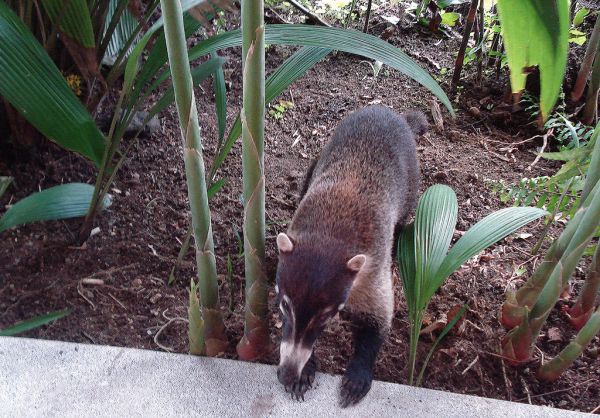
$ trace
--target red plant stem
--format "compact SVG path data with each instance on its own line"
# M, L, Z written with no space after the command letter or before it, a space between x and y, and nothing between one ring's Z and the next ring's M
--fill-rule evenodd
M580 68L576 82L571 94L572 101L579 101L583 94L586 85L587 79L593 64L598 48L600 45L600 18L597 19L590 37L583 61Z

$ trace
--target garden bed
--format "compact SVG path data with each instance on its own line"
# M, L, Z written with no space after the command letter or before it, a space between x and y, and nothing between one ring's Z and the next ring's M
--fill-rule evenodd
M25 334L30 337L161 350L154 338L164 347L180 353L187 350L187 324L173 319L187 317L187 289L195 271L193 250L187 255L172 287L165 284L188 227L187 200L179 127L173 106L161 115L161 130L137 143L112 188L114 204L97 219L99 230L83 247L71 247L80 221L56 222L26 226L4 233L0 245L0 328L34 315L67 308L72 314L50 325ZM446 282L429 307L429 323L442 319L451 307L468 301L470 307L463 328L445 339L431 361L423 386L442 390L591 412L600 402L600 365L598 336L584 354L555 384L540 383L534 377L535 365L511 368L497 354L503 331L497 315L507 289L518 287L541 259L529 254L541 227L540 221L499 243L465 265ZM278 118L268 117L266 125L267 257L269 277L272 282L277 259L275 237L291 219L306 169L341 119L356 108L377 103L401 110L418 107L430 116L431 95L406 77L385 67L375 80L371 67L358 58L340 54L328 56L281 97L295 104ZM417 141L423 181L421 190L437 182L453 186L459 201L458 231L462 231L502 204L491 191L488 181L515 181L523 177L552 174L556 167L541 160L529 171L542 138L523 142L535 134L525 117L503 109L500 100L505 90L468 84L458 97L456 120L446 117L444 131L431 130ZM238 143L218 175L228 181L211 202L221 295L230 344L226 357L235 359L235 346L243 331L243 265L238 241L242 223L240 147ZM15 177L15 185L0 201L4 206L37 190L70 181L94 182L95 171L87 161L49 144L39 145L31 152L18 151L0 143L0 172ZM382 350L374 375L377 380L405 383L408 333L407 310L398 284L396 288L396 311L392 333ZM435 75L451 65L457 43L403 31L390 39ZM322 337L317 348L321 372L342 373L351 351L350 331L345 323L335 320ZM536 361L556 355L574 334L558 307L552 314L536 349ZM208 164L215 153L216 135L211 83L207 81L196 93ZM228 98L230 125L241 103L240 50L228 51L227 78L232 82ZM274 348L266 363L276 363L280 323L275 306L270 306ZM290 54L290 49L270 47L267 56L267 71L274 69ZM234 263L231 281L225 275L228 255ZM424 334L421 349L428 349L433 339ZM85 278L101 279L103 284L86 284ZM574 286L582 284L576 276Z

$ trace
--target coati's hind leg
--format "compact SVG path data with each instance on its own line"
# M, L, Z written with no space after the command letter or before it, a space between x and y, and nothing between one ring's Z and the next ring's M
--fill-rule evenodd
M313 383L315 379L316 371L318 366L318 362L314 353L314 351L310 358L304 367L301 374L300 379L296 382L290 387L284 388L291 393L291 396L297 400L304 400L304 394L311 388Z
M373 378L373 371L376 359L382 344L384 341L386 332L381 329L380 321L367 314L358 314L353 321L353 338L354 352L350 360L343 378L340 395L340 406L345 407L358 403L370 390Z

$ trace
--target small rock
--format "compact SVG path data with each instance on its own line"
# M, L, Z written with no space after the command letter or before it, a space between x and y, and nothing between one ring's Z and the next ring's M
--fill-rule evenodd
M157 293L154 295L149 299L152 304L156 304L162 297L163 296L159 293Z
M557 342L562 341L562 335L560 329L556 327L551 327L553 328L548 329L547 333L548 341L553 342Z
M469 108L469 113L474 116L477 117L479 117L481 113L480 109L474 106Z
M141 287L142 284L142 280L139 278L137 278L132 281L131 285L133 288L137 288Z

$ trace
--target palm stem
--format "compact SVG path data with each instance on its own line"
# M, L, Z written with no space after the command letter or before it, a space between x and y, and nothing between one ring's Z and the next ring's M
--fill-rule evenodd
M164 28L178 114L183 142L186 176L196 248L196 257L198 272L198 287L200 291L200 302L203 325L203 353L212 356L216 355L225 350L227 344L224 332L224 327L218 304L218 286L215 256L202 150L200 131L186 44L183 21L183 13L179 0L161 0L161 7L164 20Z
M243 107L241 115L242 127L242 158L244 209L244 221L243 225L246 287L246 302L244 335L236 349L241 359L252 360L262 357L270 348L270 339L267 320L268 299L266 276L264 269L265 247L265 196L264 173L264 129L265 83L264 22L264 0L244 0L241 5L242 31L243 99Z

